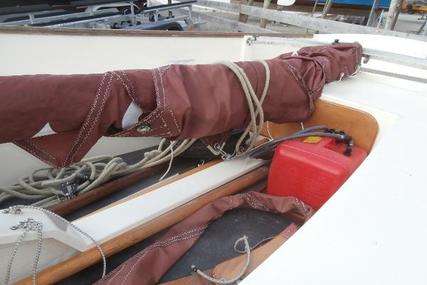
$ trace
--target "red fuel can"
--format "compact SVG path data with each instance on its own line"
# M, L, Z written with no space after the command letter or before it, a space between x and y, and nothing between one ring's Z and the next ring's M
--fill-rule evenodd
M308 137L304 139L287 141L280 144L276 149L269 172L267 194L282 196L293 196L298 198L315 209L319 209L340 187L363 161L367 155L366 151L354 145L351 156L343 155L346 148L346 143L337 143L334 138L322 137Z

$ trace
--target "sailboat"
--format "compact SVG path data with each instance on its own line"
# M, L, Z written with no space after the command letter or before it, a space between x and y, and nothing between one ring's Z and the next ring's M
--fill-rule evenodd
M24 201L7 196L2 203L4 209L0 215L0 281L10 284L92 283L99 279L100 284L151 284L180 281L151 276L157 271L165 273L188 249L178 255L162 255L154 250L171 238L174 231L187 229L184 224L207 212L207 207L227 201L278 214L282 211L293 223L279 230L287 235L281 243L274 238L258 248L251 239L240 239L240 262L225 267L243 271L233 274L218 267L224 260L211 268L188 267L188 277L180 284L199 284L195 280L224 284L268 284L359 283L424 284L426 279L422 265L427 253L423 244L426 237L424 176L425 163L423 126L426 108L427 74L426 42L375 35L347 34L316 34L311 37L184 32L149 32L23 28L1 28L0 96L9 104L0 107L7 111L0 134L4 143L0 145L2 196L21 185L36 185L42 172L49 179L68 181L61 170L92 165L103 168L110 160L119 159L115 166L117 176L102 179L78 178L98 182L86 192L77 193L88 185L81 181L56 185L54 193L16 207ZM332 194L319 205L298 194L301 189L319 184L320 176L280 162L279 149L287 145L284 155L297 145L316 146L324 137L329 138L344 158L354 157L359 148L365 155ZM160 116L166 125L146 124L153 109L146 103L135 106L132 98L119 96L137 91L138 96L148 96L147 86L133 88L129 83L138 83L138 79L162 83L178 111L184 102L204 108L204 113L185 113L174 122L172 117ZM118 94L114 104L114 128L96 124L96 129L82 133L85 123L99 121L96 111L91 115L90 107L99 104L96 94L106 94L111 82L112 94ZM311 103L304 92L304 104L282 105L268 97L268 91L278 85L284 97L289 98L305 88L286 80L300 71L309 84ZM147 241L139 256L151 255L150 259L133 258L110 267L106 258ZM240 104L216 105L217 96L226 96L230 86L214 82L234 84L229 97ZM120 172L122 168L135 165L125 159L127 152L136 155L137 170ZM86 104L87 98L78 99L81 90L93 90L94 105ZM292 196L279 194L301 178L301 185ZM287 75L279 74L274 64L290 64ZM70 120L35 123L42 117L66 118ZM318 56L328 58L335 69L326 70L327 63L312 58ZM255 261L267 246L272 246L261 262ZM198 89L207 91L186 97L182 94ZM130 127L144 137L129 132L114 137ZM53 102L61 94L71 102ZM326 171L326 165L315 165L321 174ZM289 174L296 178L283 181L279 177ZM97 277L80 272L88 267ZM40 107L45 104L59 109L46 110ZM208 137L205 144L200 144L199 137ZM283 210L277 203L293 206ZM86 109L82 117L75 108ZM206 230L207 226L197 232L199 238ZM82 148L73 147L73 141L82 144ZM87 141L80 139L78 134L87 135ZM313 166L313 157L304 162ZM100 109L99 116L106 114L106 109ZM193 240L182 232L183 239ZM230 115L224 108L235 110ZM234 147L238 142L247 147ZM274 112L287 105L283 112ZM142 270L130 270L138 265ZM159 95L159 86L153 87ZM203 256L211 250L206 247ZM292 73L295 66L301 69Z

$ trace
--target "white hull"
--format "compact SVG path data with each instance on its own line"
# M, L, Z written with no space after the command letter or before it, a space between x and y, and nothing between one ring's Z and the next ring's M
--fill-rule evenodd
M373 115L379 123L379 134L375 146L363 164L328 203L283 246L241 284L427 284L423 261L427 258L427 248L423 245L427 239L427 207L427 193L424 186L426 167L425 143L427 139L425 131L427 107L427 84L362 72L353 77L327 85L324 91L324 99L361 109ZM1 35L0 57L4 57L8 64L0 66L0 74L55 73L77 73L100 72L113 69L147 68L174 63L209 63L224 60L253 60L272 57L301 47L292 40L259 37L256 44L247 45L247 38L235 37L185 38L101 36L91 37L80 35L67 36L59 35L6 35ZM401 39L362 35L315 35L313 42L332 42L335 38L344 41L359 41L362 45L379 50L409 55L425 61L427 57L427 43ZM124 229L89 226L89 222L102 224L106 222L101 213L78 221L80 227L99 240L120 234ZM367 67L427 79L427 71L372 60ZM20 150L10 152L10 145L0 145L0 158L7 154L17 167L30 157L22 157ZM128 220L134 200L112 208L118 219ZM153 214L151 218L186 202L201 194L194 195L189 193ZM47 248L62 247L63 258L78 251L46 239ZM155 205L163 205L168 197L167 192L155 191ZM24 174L14 170L8 173L3 171L0 181L8 181ZM222 174L215 171L210 174L211 181L226 180ZM128 228L147 221L145 215L140 215ZM31 272L23 269L17 276L21 277ZM141 196L139 202L148 202L149 197ZM206 187L199 191L210 191L213 187ZM119 150L127 151L121 144ZM25 44L31 41L31 49ZM30 168L38 166L35 162Z

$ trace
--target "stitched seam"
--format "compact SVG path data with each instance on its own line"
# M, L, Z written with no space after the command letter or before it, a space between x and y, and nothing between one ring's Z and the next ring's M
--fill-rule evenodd
M187 235L192 234L195 232L199 231L203 231L207 228L207 224L199 227L188 230L189 231L182 232L163 241L159 241L148 247L136 255L135 256L145 255L147 251L159 246L162 245L162 246L170 244L177 240L177 239L185 237ZM111 274L112 276L113 272L115 277L116 276L118 272L122 271L123 270L125 266L123 266L116 268L116 270L115 270L109 274L110 276L105 279L105 281L112 278ZM141 258L138 258L138 262L139 260ZM119 271L115 273L114 274L115 271Z
M70 161L72 161L74 157L90 136L93 131L94 127L98 124L99 121L107 100L111 94L111 85L113 78L113 76L111 75L104 93L102 97L102 100L100 105L98 109L94 120L89 129L89 130L73 154L70 159Z
M142 111L142 109L139 103L136 99L135 92L134 94L133 85L131 89L129 86L124 80L117 72L114 71L112 72L122 84L122 86L126 89L127 93L127 94L130 98L130 102L131 101L128 106L128 108L133 101ZM122 73L125 77L127 75L122 71ZM128 78L127 81L129 82ZM123 121L123 116L122 119ZM123 115L124 117L124 114Z
M31 141L31 139L28 139L27 142L28 143L30 147L32 147L36 150L49 157L50 159L55 160L57 159L50 153L40 148Z
M166 106L165 97L165 91L163 81L163 76L169 67L165 68L163 70L159 68L160 85L162 89L162 93L161 93L163 100L163 106Z
M98 89L93 103L87 117L85 118L90 118L95 110L95 106L97 105L101 92L102 89L104 85L106 77L107 77L108 73L105 73L102 78L98 87ZM80 131L79 132L78 136L73 143L73 144L71 148L66 157L64 164L67 164L68 159L72 153L74 148L76 147L87 127L90 122L90 120L85 120Z
M169 112L171 116L173 121L175 124L175 126L178 132L181 133L181 129L172 110L168 109Z
M21 142L13 142L17 145L30 153L34 156L38 158L43 161L50 163L57 164L56 158L52 156L51 156L47 153L45 153L38 148L33 146L33 148L29 145L29 141L28 139ZM48 157L44 156L47 155L48 155Z
M132 98L135 103L139 105L139 103L136 97L136 94L135 89L132 83L132 82L124 71L119 71L119 73L115 72L116 74L127 88L128 88L130 97ZM120 75L120 73L123 77L123 79Z
M126 90L126 91L130 98L131 96L131 101L135 101L135 103L137 103L134 97L134 93L133 95L132 92L130 88L120 75L116 72L114 71L110 72L117 78L115 79L118 79L122 85Z
M153 111L150 115L152 116L149 118L145 118L143 123L147 123L149 124L154 121L160 118L162 120L163 126L157 129L159 130L166 129L168 134L172 135L172 133L167 124L163 116L162 115L169 110L163 109L155 111Z
M307 87L302 79L297 72L297 71L292 65L285 61L284 60L285 65L290 69L288 69L297 81L298 82L301 84L308 98L310 109L312 109L313 103L313 99L311 95L311 92Z
M163 109L166 105L165 96L165 91L163 81L163 76L169 67L169 65L166 69L165 67L164 70L159 69L160 75L160 84L162 89L162 93L161 94L163 98ZM163 120L163 116L162 119L164 123L165 124L168 131L171 132L165 121ZM173 113L171 115L173 118Z
M158 84L158 78L157 76L158 68L152 71L152 74L155 87L156 96L157 108L162 107L163 107L161 103L162 103L160 97L160 92Z
M144 251L140 253L140 255L129 270L120 284L121 284L125 283L137 264L148 252L156 248L161 247L165 247L171 245L180 241L187 240L201 235L207 227L207 225L205 225L200 227L192 229L183 233L181 233L166 240L157 242L144 250ZM125 268L123 267L118 271L120 272L121 270ZM108 285L111 280L112 279L110 279L107 284ZM117 273L113 276L115 276L119 273Z
M120 283L121 285L125 283L135 268L138 262L147 255L148 252L156 248L163 247L165 247L181 241L188 240L199 236L205 231L203 230L189 235L188 236L184 236L173 241L172 242L160 245L152 245L154 246L150 248L145 251L132 266L129 270L127 274L125 276L122 282Z
M166 105L166 98L164 85L163 81L163 77L166 72L171 66L172 65L167 65L169 66L164 67L161 69L159 69L160 77L160 84L162 88L162 94L161 94L163 98L163 107L167 106ZM175 124L176 128L179 133L181 132L181 130L174 114L173 111L168 108L168 110ZM170 132L172 133L169 128L168 126L169 133Z
M149 115L144 118L144 122L147 122L152 117L157 114L161 112L164 112L164 110L162 110L161 102L159 98L159 91L157 79L156 72L156 70L153 70L152 73L152 77L154 84L156 96L156 101L157 105L156 109L149 114Z
M151 248L142 254L138 259L133 265L125 276L123 280L120 284L121 285L125 283L135 268L138 262L147 255L147 253L155 248L168 246L178 242L194 238L199 236L204 232L202 231L191 235L180 238L169 244L167 244L163 246L158 246Z

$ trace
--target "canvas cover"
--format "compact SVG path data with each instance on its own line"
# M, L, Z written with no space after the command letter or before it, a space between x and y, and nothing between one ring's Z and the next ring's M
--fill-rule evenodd
M39 75L5 76L0 77L0 120L2 124L0 131L0 143L13 142L37 157L55 166L65 166L80 160L102 136L154 136L174 139L215 137L226 136L230 130L242 128L248 123L248 106L240 83L235 74L227 67L221 64L206 64L202 65L169 65L150 70L129 70L113 71L102 74L72 75ZM267 95L263 105L265 119L277 123L302 121L312 114L314 106L313 102L320 96L324 84L354 74L361 62L362 48L359 43L338 43L330 45L303 48L296 53L287 53L266 61L271 72L271 78ZM257 95L260 96L265 85L265 69L261 62L249 61L237 63L246 73ZM137 117L131 125L124 124L130 113ZM45 129L50 130L49 135L40 136L40 132Z
M313 209L296 198L292 197L285 197L273 196L257 192L247 192L244 193L220 198L198 210L190 216L174 226L158 240L125 262L95 284L98 285L107 285L111 284L130 285L152 285L157 284L164 274L194 245L206 230L210 223L218 219L226 212L234 209L243 208L254 209L284 215L291 219L295 223L302 224L311 217L314 213Z

